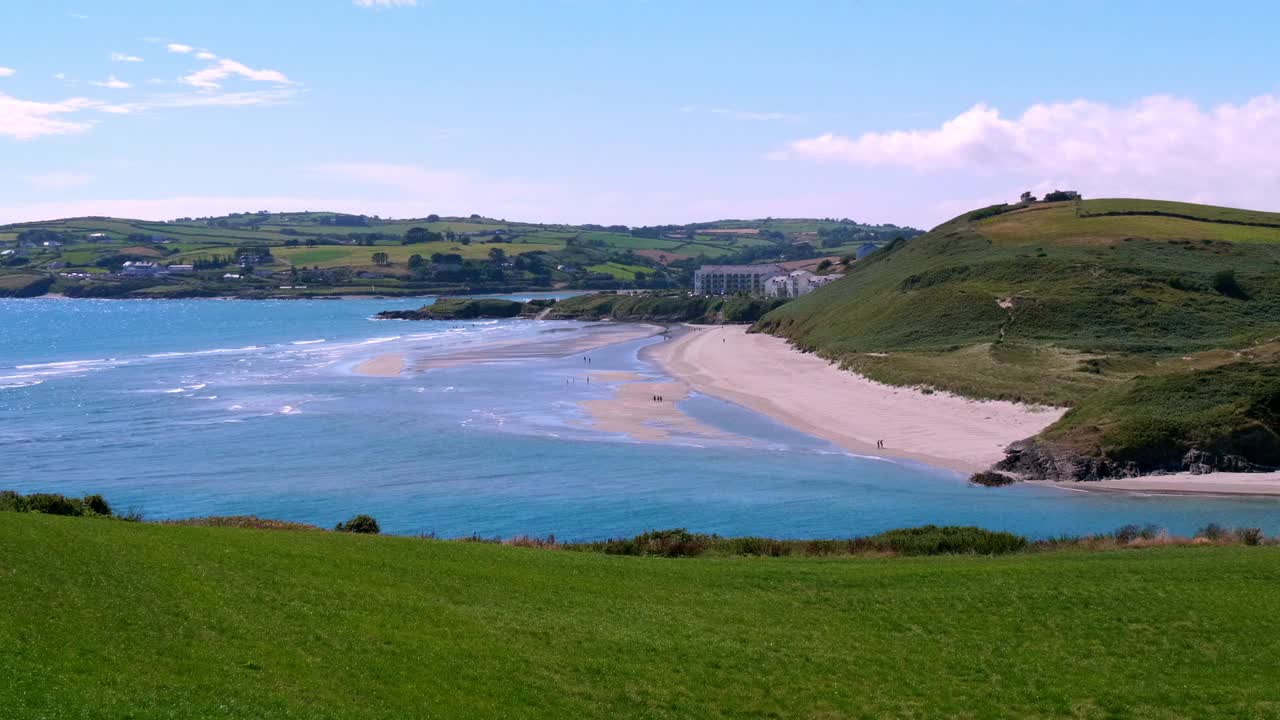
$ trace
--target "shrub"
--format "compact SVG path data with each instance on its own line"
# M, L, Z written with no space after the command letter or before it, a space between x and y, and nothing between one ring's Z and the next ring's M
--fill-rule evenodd
M1005 486L1013 484L1016 480L1011 476L1003 473L992 471L986 471L973 474L969 479L969 482L978 485L986 487L994 487Z
M109 516L113 514L109 504L100 494L87 495L83 500L85 508L98 515Z
M376 519L369 515L365 514L358 514L347 521L338 523L335 527L335 531L362 534L380 534L380 528Z
M1215 523L1211 523L1197 530L1196 537L1201 537L1212 541L1216 541L1225 537L1228 533L1227 529Z
M1160 533L1161 529L1157 526L1152 524L1148 524L1144 526L1139 526L1135 524L1129 524L1119 528L1113 533L1117 542L1126 544L1138 539L1149 540L1155 539Z
M928 525L916 528L892 530L872 536L867 540L876 545L882 545L887 549L901 555L986 554L1000 554L1018 551L1027 547L1028 542L1025 537L1006 532L996 532L969 526L942 526Z
M1240 285L1235 275L1234 270L1227 269L1216 272L1213 278L1213 288L1222 295L1239 299L1248 299L1248 295Z
M1262 544L1264 536L1260 528L1238 528L1235 532L1238 540L1243 544L1249 546L1256 546Z
M26 497L28 511L54 515L71 516L78 516L83 514L83 505L79 502L59 494L45 493L36 493Z

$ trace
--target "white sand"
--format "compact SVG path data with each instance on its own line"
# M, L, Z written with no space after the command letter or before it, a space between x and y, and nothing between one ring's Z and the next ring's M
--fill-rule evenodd
M677 408L677 403L688 397L688 386L680 382L645 382L633 373L617 372L589 373L593 379L619 383L613 398L580 401L579 405L589 414L591 425L598 430L626 435L636 440L663 441L678 435L683 437L726 438L725 434L696 421ZM654 396L661 396L661 401L654 401Z
M1196 475L1185 473L1162 475L1152 475L1137 478L1063 484L1066 488L1090 491L1153 494L1186 494L1280 496L1280 472L1262 473L1242 473L1221 472Z
M1003 449L1011 442L1030 437L1058 419L1064 409L1035 407L1007 402L981 402L943 393L926 394L912 389L884 385L842 370L815 355L798 352L780 338L759 334L747 334L743 325L693 329L675 340L654 345L650 355L671 375L698 390L764 413L793 428L829 440L853 452L869 455L905 458L962 472L982 471L1003 457ZM876 440L885 440L885 448L877 449Z

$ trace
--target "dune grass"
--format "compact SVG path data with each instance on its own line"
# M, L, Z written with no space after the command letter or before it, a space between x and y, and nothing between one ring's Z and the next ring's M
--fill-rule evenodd
M8 513L0 521L0 713L8 717L263 718L509 717L518 718L984 717L1185 718L1272 717L1279 709L1280 549L1206 547L974 557L831 560L800 558L664 559L532 550L506 546L322 533L157 525Z

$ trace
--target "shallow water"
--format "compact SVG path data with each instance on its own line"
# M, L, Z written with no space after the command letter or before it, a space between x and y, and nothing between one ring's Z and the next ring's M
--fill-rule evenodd
M350 368L381 353L404 352L415 358L502 342L548 343L588 331L583 324L527 321L405 322L371 320L378 310L418 307L422 300L264 301L129 301L0 299L0 488L103 494L120 509L135 507L152 519L215 514L253 514L329 526L359 511L375 515L387 532L498 536L553 533L564 539L598 538L678 526L710 532L798 537L846 536L923 523L977 525L1038 536L1107 531L1125 523L1154 523L1185 534L1208 522L1280 531L1280 503L1274 500L1098 495L1036 485L989 490L970 486L954 473L913 464L858 457L731 404L697 394L681 406L688 414L733 436L721 441L679 437L668 443L643 443L592 430L576 402L613 394L610 382L586 383L581 355L440 368L396 378L359 377ZM648 338L591 352L590 371L620 370L664 377L637 354Z

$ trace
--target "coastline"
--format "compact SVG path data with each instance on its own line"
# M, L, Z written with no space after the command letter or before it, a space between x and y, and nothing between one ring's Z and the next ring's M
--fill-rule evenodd
M1081 492L1138 495L1186 495L1273 498L1280 499L1280 472L1254 473L1217 472L1196 475L1189 473L1164 474L1089 482L1057 483L1037 480L1037 484L1048 485Z
M1065 409L1035 407L1000 401L977 401L943 393L925 393L915 389L883 385L841 369L816 355L801 353L779 338L762 334L748 334L746 326L687 327L672 341L649 346L645 353L674 378L696 390L747 407L795 429L825 439L858 454L910 460L963 473L982 471L1003 457L1003 450L1009 443L1029 437L1056 421ZM876 447L877 440L884 440L884 448Z

